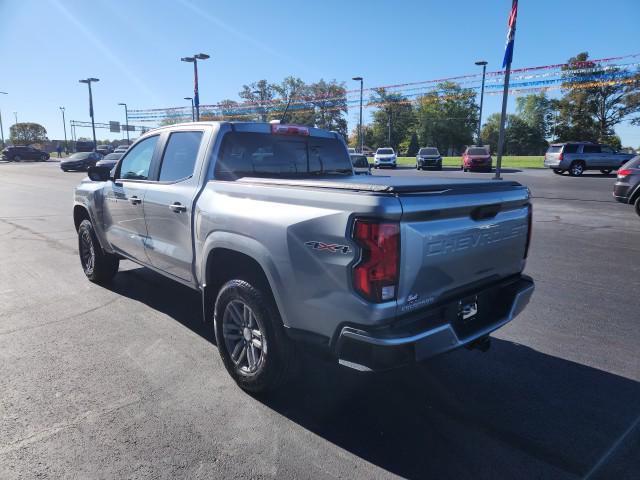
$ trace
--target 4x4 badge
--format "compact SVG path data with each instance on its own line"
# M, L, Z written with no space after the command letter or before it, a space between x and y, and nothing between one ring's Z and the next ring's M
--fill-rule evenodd
M346 254L351 252L351 247L347 245L333 244L328 244L323 242L317 241L309 241L304 243L305 245L315 250L322 251L327 251L331 253L341 253Z

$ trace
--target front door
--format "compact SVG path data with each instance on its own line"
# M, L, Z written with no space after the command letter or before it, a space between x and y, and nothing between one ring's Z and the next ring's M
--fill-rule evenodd
M198 185L198 175L194 170L202 143L203 131L184 131L172 132L168 138L160 164L157 182L149 184L145 199L144 210L148 234L146 246L149 259L154 267L186 281L192 281L193 250L191 228L192 208Z
M145 252L145 243L147 236L147 231L144 216L144 203L148 185L147 181L151 164L154 156L159 137L155 135L147 138L136 144L123 158L115 174L115 181L111 182L105 193L105 223L104 227L108 241L117 251L148 264L148 259Z

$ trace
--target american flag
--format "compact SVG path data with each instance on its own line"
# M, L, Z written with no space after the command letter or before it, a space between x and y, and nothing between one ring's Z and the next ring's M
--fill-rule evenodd
M508 27L507 38L504 55L502 69L511 64L512 60L514 43L516 26L516 22L518 5L518 0L512 0L512 6L510 14L508 20Z

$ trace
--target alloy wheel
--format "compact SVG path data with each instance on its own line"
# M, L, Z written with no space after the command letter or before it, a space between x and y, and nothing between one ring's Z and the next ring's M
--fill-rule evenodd
M240 374L247 376L252 376L258 374L266 363L267 347L266 339L263 334L264 330L261 320L246 303L239 299L234 299L227 304L222 319L223 337L225 342L225 346L233 363Z

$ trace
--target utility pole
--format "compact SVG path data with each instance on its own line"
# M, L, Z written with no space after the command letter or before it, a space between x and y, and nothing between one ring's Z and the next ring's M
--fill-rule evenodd
M485 86L486 66L488 62L484 61L478 61L474 63L483 68L482 79L480 102L477 137L478 141L478 145L482 145L481 132L482 119L483 101Z
M128 116L128 108L126 103L118 103L119 106L124 106L125 112L125 129L127 133L127 145L130 145L129 133Z
M3 149L5 145L4 133L3 130L2 118L1 109L0 111L0 133L2 144ZM9 93L5 92L0 92L0 94L8 95L7 94Z
M195 113L193 97L184 97L184 100L189 100L191 103L191 109L192 117L192 121L195 122Z
M68 146L66 130L65 110L65 107L61 106L62 107L59 107L62 113L63 127L64 131L65 147L65 153L69 154L68 153Z
M360 81L360 105L359 120L358 131L359 149L359 153L363 153L363 127L362 123L363 119L363 77L357 76L359 77L353 77L353 81Z
M86 78L88 79L79 80L80 83L85 83L88 85L89 95L89 106L90 110L89 111L91 119L93 136L94 150L96 152L97 144L95 129L94 114L92 94L91 83L100 81L96 78Z
M207 54L201 53L191 56L193 57L185 57L181 58L181 61L191 63L193 63L194 67L194 95L193 97L195 106L196 114L196 121L200 121L199 100L198 73L197 68L197 60L205 60L211 57Z

